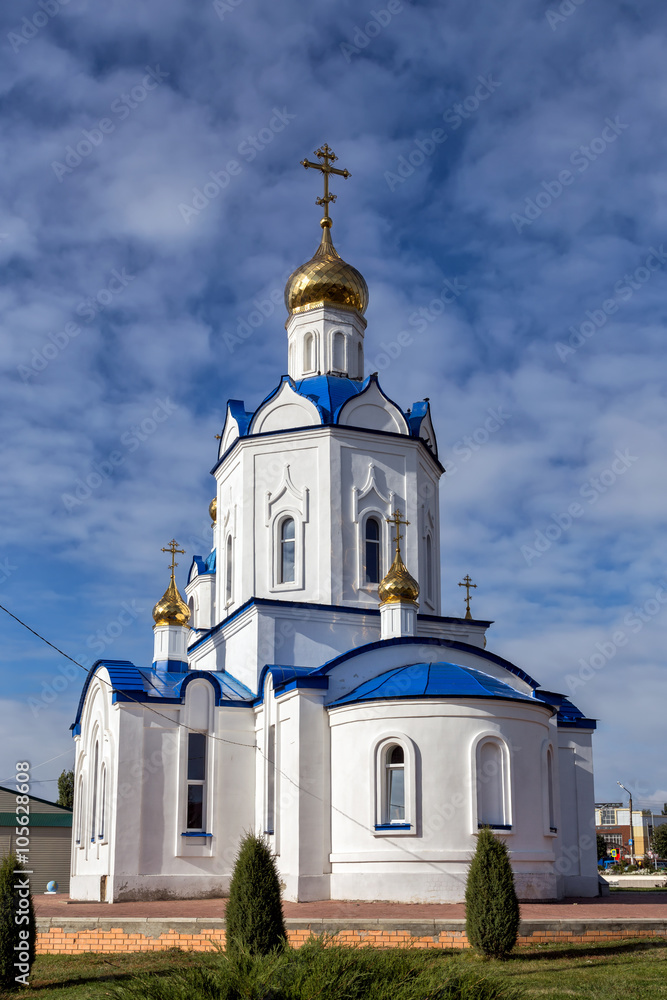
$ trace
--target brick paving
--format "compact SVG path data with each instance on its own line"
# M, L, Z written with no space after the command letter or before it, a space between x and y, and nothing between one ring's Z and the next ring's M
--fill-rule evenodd
M224 918L226 899L214 899L131 902L113 904L70 902L68 897L61 895L53 896L39 895L34 897L37 918L59 917L109 918L124 917L164 919L181 918ZM637 892L614 893L607 897L574 898L552 903L529 902L521 904L521 915L524 920L649 919L667 919L667 891L653 893ZM460 919L465 916L465 904L419 904L341 901L332 900L303 903L284 903L284 912L287 919L317 920L362 919L392 919L439 920Z

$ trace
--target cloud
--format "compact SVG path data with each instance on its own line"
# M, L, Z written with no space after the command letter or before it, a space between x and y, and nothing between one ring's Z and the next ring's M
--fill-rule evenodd
M286 369L286 343L280 307L232 354L223 337L313 251L318 239L318 182L298 164L326 139L353 176L335 183L334 239L341 253L365 274L371 293L366 341L369 370L403 330L413 341L380 375L387 393L405 406L430 395L442 455L451 470L442 492L443 614L461 611L458 581L469 570L476 581L474 613L496 620L488 644L556 688L634 606L649 600L664 575L665 517L664 299L667 268L659 268L564 362L556 351L662 241L665 229L664 28L658 3L643 4L641 14L585 3L552 30L544 12L525 1L409 5L348 62L341 49L366 17L349 1L313 7L306 22L300 5L241 2L221 19L212 4L118 2L96 11L86 2L72 0L16 49L6 38L39 8L2 8L0 34L7 55L0 68L6 150L0 206L0 253L7 280L0 293L5 469L0 486L3 556L15 569L0 582L3 600L74 655L90 652L88 642L131 599L147 610L113 645L118 654L144 663L151 654L150 608L165 587L161 547L170 537L202 538L212 486L209 477L227 397L259 403ZM663 683L657 615L578 693L583 709L602 720L596 743L599 795L613 798L616 778L645 774L650 790L667 787L657 706ZM3 620L7 718L57 669L36 643ZM529 565L521 551L577 501L585 511ZM436 130L448 135L392 192L384 177ZM187 224L179 209L233 160L240 170ZM592 503L580 493L628 448L638 458ZM421 322L447 279L467 286L440 314ZM48 732L66 732L75 697L49 715ZM540 214L518 231L511 219L542 191ZM512 414L486 441L479 442L491 406ZM490 98L471 111L479 76L499 81ZM35 752L46 760L58 740L33 726ZM145 433L159 399L174 404L168 418ZM628 125L597 153L607 118ZM52 162L64 162L68 146L82 160L58 178ZM74 495L80 480L91 493L68 510L62 495ZM546 203L563 169L575 178ZM146 91L147 66L169 74ZM275 108L293 117L272 131ZM104 117L114 125L96 145L97 133Z

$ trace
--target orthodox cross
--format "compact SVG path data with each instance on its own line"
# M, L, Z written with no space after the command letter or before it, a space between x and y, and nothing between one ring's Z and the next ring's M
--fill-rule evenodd
M314 162L305 159L301 163L306 169L311 168L316 169L322 172L324 181L324 197L316 199L316 204L324 206L324 218L329 220L329 203L336 201L337 196L329 193L329 175L334 174L346 178L351 175L347 169L341 170L330 165L338 159L326 142L323 146L316 150L314 155L324 162L320 163Z
M467 609L465 618L472 620L472 617L470 611L470 588L477 588L477 585L473 583L468 573L466 575L463 581L458 584L460 586L464 586L466 589L466 597L463 599L466 601Z
M396 533L394 540L396 545L396 550L397 554L400 553L400 540L403 536L400 532L400 525L408 526L410 522L406 520L402 520L400 510L396 507L391 517L386 518L387 522L395 524L394 525Z
M175 554L178 553L185 554L185 550L179 549L177 546L178 544L175 539L172 539L168 546L161 549L162 552L171 552L171 571L172 579L174 576L174 568L178 565L175 561Z

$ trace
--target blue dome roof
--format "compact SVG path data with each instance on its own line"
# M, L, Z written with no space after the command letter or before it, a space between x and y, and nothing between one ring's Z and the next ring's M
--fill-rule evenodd
M531 696L522 694L508 684L475 668L447 662L421 663L397 667L367 681L332 703L331 707L357 702L387 699L440 697L445 698L500 698L506 700L526 701L536 705L536 700Z

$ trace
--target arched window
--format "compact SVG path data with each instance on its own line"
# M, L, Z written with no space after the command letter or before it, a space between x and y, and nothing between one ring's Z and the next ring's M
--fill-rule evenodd
M186 830L204 830L204 823L205 782L206 774L206 734L198 732L188 732L187 762L187 797Z
M266 786L266 813L265 832L268 834L274 834L275 830L275 760L276 756L275 737L275 725L270 725L268 729L267 749L266 758L267 775Z
M309 332L305 334L303 345L304 355L304 371L313 371L315 367L314 335Z
M509 804L509 784L507 770L507 760L504 746L495 738L488 738L480 741L477 747L477 770L476 779L477 787L478 827L489 826L493 828L510 829Z
M225 601L227 605L232 601L233 580L233 543L232 536L229 534L226 544L226 571L225 594Z
M404 823L406 814L405 805L405 768L404 751L401 746L395 745L388 748L385 754L386 794L386 823Z
M77 800L77 815L76 838L76 843L81 845L83 832L84 791L83 782L83 777L79 777Z
M548 807L548 817L550 832L555 834L557 831L555 815L554 790L553 761L553 753L550 746L547 750L547 785Z
M96 740L94 751L93 760L92 793L91 806L91 841L95 840L96 833L97 811L98 779L98 770L99 744Z
M376 584L380 582L380 526L376 517L368 517L365 523L364 542L364 580L365 584Z
M433 549L432 538L430 534L427 534L426 539L426 597L431 600L433 599L434 586L433 575Z
M335 371L345 371L345 337L343 333L339 331L334 334L333 343L333 367Z
M358 357L358 370L357 374L359 378L363 378L364 357L362 344L358 343L357 353Z
M190 597L188 602L188 606L190 610L190 621L191 627L195 627L195 609L194 596Z
M286 518L282 523L280 527L280 545L279 562L280 568L279 583L285 583L294 582L295 578L295 523L293 518Z
M99 839L104 841L105 835L106 801L107 789L107 770L105 765L103 765L101 775L101 787L99 813Z

